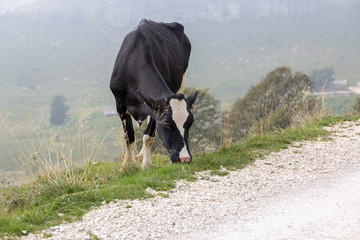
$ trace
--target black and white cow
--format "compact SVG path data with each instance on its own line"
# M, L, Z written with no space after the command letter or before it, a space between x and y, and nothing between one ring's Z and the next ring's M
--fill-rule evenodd
M124 129L127 148L123 164L135 160L135 148L134 143L135 139L131 116L140 124L148 117L148 122L143 137L143 146L137 157L143 157L142 168L151 165L151 149L156 129L163 144L169 153L171 162L192 162L192 156L189 149L188 139L190 127L194 121L193 115L190 111L199 92L195 92L186 98L181 93L185 85L185 76L190 56L191 44L184 32L184 27L178 23L159 23L148 20L142 20L136 29L131 32L125 37L115 62L110 84L111 90L115 97L117 109Z

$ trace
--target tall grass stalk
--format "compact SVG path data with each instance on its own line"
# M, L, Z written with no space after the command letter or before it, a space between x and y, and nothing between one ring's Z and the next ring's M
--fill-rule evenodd
M222 147L225 147L230 145L232 141L231 140L230 135L231 137L231 123L232 111L230 110L228 111L223 113L223 118L221 128L221 141Z
M80 191L88 182L90 172L93 165L92 162L101 160L104 156L104 142L113 129L109 130L102 139L96 136L89 130L90 126L88 122L89 117L89 113L81 113L76 125L68 125L56 126L49 129L34 130L33 123L29 125L26 135L22 136L12 135L18 143L18 149L16 154L9 153L14 161L19 162L26 172L30 179L36 179L42 191L57 194L62 191L71 192Z

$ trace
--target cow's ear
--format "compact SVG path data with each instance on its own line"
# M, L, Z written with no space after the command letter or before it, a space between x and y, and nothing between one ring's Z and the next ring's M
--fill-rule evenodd
M162 100L155 100L150 97L144 96L138 89L137 92L139 95L144 104L149 106L151 108L156 111L161 111L162 106L163 104L162 105Z
M195 92L191 94L187 97L187 102L189 106L190 109L192 109L195 104L195 101L198 94L198 91Z

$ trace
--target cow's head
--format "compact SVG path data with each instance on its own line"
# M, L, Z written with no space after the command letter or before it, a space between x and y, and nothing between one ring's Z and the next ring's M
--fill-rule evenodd
M189 149L188 139L189 137L189 130L194 121L193 115L190 109L192 108L196 99L198 92L194 92L189 97L185 98L183 94L179 94L166 98L156 100L142 96L146 104L152 108L153 110L158 112L157 129L158 134L164 146L170 154L170 158L172 162L180 162L184 163L192 161L192 156Z

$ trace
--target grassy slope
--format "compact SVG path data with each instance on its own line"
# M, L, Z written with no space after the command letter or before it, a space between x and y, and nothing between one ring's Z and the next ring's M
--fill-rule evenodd
M315 140L321 137L326 137L330 134L322 128L338 122L357 119L348 117L332 117L308 123L302 126L293 127L278 133L272 133L264 135L254 136L246 140L210 153L204 153L194 157L193 163L189 165L169 164L167 157L157 157L156 164L150 168L142 171L135 165L121 173L119 162L102 162L94 164L90 163L87 167L77 169L73 178L80 179L76 176L85 176L82 180L66 182L67 173L61 174L65 176L51 184L47 179L39 178L37 182L17 187L6 187L0 189L0 236L11 235L21 235L23 229L32 232L60 223L64 220L71 221L79 218L87 211L93 207L98 206L104 201L109 202L115 199L141 199L151 197L145 190L149 187L158 190L169 190L175 187L175 181L181 179L192 181L196 180L194 175L195 171L211 170L214 174L225 175L227 171L220 171L221 166L229 170L240 169L251 163L254 159L265 156L271 152L286 148L295 141L310 140Z

